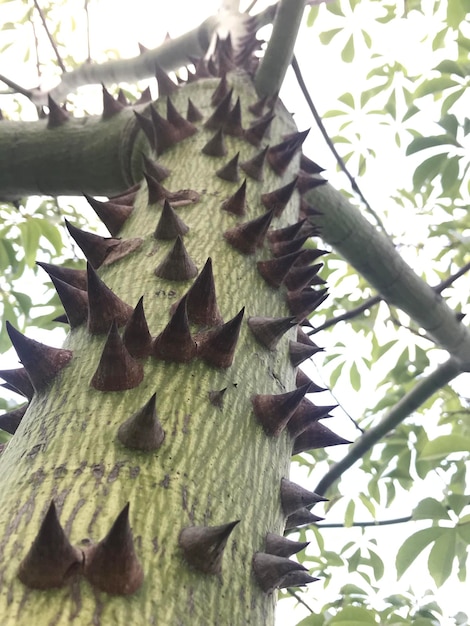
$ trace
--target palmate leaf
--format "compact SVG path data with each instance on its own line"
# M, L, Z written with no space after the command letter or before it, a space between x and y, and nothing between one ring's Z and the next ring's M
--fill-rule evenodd
M432 527L418 531L406 539L398 551L395 564L397 572L397 576L399 579L410 566L424 549L431 543L435 541L441 534L443 528L437 527Z

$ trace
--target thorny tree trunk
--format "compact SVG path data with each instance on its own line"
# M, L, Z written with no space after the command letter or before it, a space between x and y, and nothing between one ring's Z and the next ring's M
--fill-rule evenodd
M54 278L72 329L61 352L31 342L11 328L10 334L29 378L18 372L3 373L6 380L30 396L30 377L35 390L19 428L0 459L0 565L2 625L59 624L272 625L277 586L302 585L311 580L302 567L287 557L304 546L281 539L286 525L293 527L316 520L309 510L318 498L286 481L292 452L342 442L316 420L329 411L314 406L304 395L316 389L298 375L297 364L316 351L295 326L324 299L323 291L307 287L318 282L310 265L317 253L299 251L311 231L302 223L287 231L279 230L298 221L300 196L293 182L299 171L301 137L279 102L272 121L268 103L248 110L258 99L246 75L228 76L235 93L223 92L224 80L203 79L172 92L168 114L165 99L156 106L162 117L147 112L138 121L158 150L158 170L147 163L147 178L137 193L97 208L116 239L90 239L69 227L98 273L61 275L57 269L47 268ZM189 96L204 119L189 105L194 127L183 122L170 106L185 113ZM220 316L211 296L208 256L211 260ZM152 339L150 344L140 306L131 314L141 296ZM240 97L243 128L254 125L249 133L241 131L236 98ZM2 418L13 432L19 415ZM113 301L100 279L126 304ZM163 207L165 195L178 215ZM260 195L292 184L273 196ZM192 284L191 295L174 309ZM158 423L152 409L154 393ZM133 424L120 428L133 415Z

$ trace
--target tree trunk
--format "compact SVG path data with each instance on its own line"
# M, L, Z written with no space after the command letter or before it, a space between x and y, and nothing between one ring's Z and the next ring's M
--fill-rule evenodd
M0 565L2 625L50 624L272 625L277 587L307 583L310 577L286 555L294 553L283 544L281 556L267 556L278 551L265 541L268 533L282 536L288 516L298 509L305 516L315 499L287 484L291 454L303 445L297 435L315 421L304 422L306 385L296 390L296 365L309 350L296 340L296 325L322 300L321 290L305 304L299 286L289 293L281 282L292 256L281 267L256 264L271 259L274 237L264 237L271 222L271 233L298 220L300 197L296 189L283 209L281 200L260 196L292 182L299 168L301 136L295 135L277 150L270 148L259 176L256 164L240 165L296 129L280 103L276 103L274 119L257 147L256 131L240 133L235 102L240 96L244 129L261 120L247 109L258 99L246 75L230 75L229 83L235 88L230 107L214 118L210 99L219 86L218 79L204 79L179 88L170 98L178 111L185 113L189 96L204 117L187 129L171 112L169 125L153 117L159 163L171 172L160 186L152 176L140 185L130 215L120 228L122 198L108 206L114 215L104 219L120 240L92 240L87 255L103 282L130 307L111 302L91 267L88 272L88 306L82 275L74 274L79 286L73 291L55 280L72 328L64 348L72 353L51 351L9 331L35 391L17 431L1 457ZM227 325L222 326L208 290L208 265L200 275L209 256L212 260L218 307ZM128 317L142 295L146 318L153 341L149 346L138 308L131 319L141 321L136 332ZM162 214L165 195L188 229L168 218L153 236ZM327 429L310 433L311 447L338 442L325 440ZM193 282L197 273L199 289L174 309ZM141 411L139 426L120 426ZM238 166L218 171L239 152ZM243 190L234 196L246 176L246 202L239 203ZM217 139L206 146L222 126L224 147ZM275 324L253 318L292 318ZM114 322L125 329L123 349ZM115 350L104 364L104 344ZM165 136L176 135L176 144L167 147ZM11 382L28 394L28 383ZM151 410L154 393L159 427ZM51 499L67 540L60 533ZM133 541L126 525L127 504ZM165 118L166 102L156 104ZM111 118L129 117L127 109ZM262 218L247 228L236 226ZM181 239L191 260L183 257ZM191 337L185 328L188 311ZM114 160L116 145L107 158Z

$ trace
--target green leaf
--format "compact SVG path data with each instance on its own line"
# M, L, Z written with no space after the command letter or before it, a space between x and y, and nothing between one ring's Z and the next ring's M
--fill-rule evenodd
M328 45L337 34L343 30L338 28L327 31L322 32L318 35L320 40L323 45Z
M442 170L447 158L447 153L441 153L431 157L422 162L416 169L413 175L413 183L414 189L419 191L426 182L434 179Z
M355 501L351 500L350 499L347 506L345 511L344 522L345 527L350 527L352 526L354 521L355 507Z
M443 458L452 453L457 452L470 452L470 437L454 434L450 435L445 435L428 442L423 448L420 454L420 458L425 459L436 459Z
M462 517L459 521L456 528L459 536L465 543L470 544L470 514ZM467 501L470 499L467 495Z
M416 89L415 96L419 98L426 95L440 93L445 90L454 87L459 86L459 83L447 76L442 76L437 78L427 80L423 83Z
M457 62L450 59L447 59L438 64L438 66L434 69L443 74L456 74L462 77L462 78L466 78L466 73L465 69L459 64Z
M364 626L370 624L377 624L375 611L366 609L361 607L351 606L347 606L338 612L328 623L329 625L342 626Z
M441 534L442 529L439 527L432 527L418 531L406 539L398 551L396 558L396 563L397 577L400 578L418 556L427 546L438 538Z
M448 134L442 134L444 135L428 136L421 136L414 138L408 146L406 151L406 155L408 156L419 151L432 147L443 145L450 145L459 146L458 142L455 141L455 138Z
M412 513L412 517L414 520L425 519L430 519L434 520L443 519L450 519L448 512L442 503L430 497L428 497L421 501L414 509Z
M377 553L369 549L370 564L374 572L374 576L376 581L380 580L384 574L384 564L382 560Z
M451 191L456 185L459 180L459 176L460 168L459 164L462 157L460 156L455 156L448 158L444 166L441 179L441 183L443 191L446 195L451 196Z
M456 528L441 528L441 536L437 538L431 550L428 561L429 571L435 582L438 587L442 585L449 577L451 573L455 555L456 541Z
M354 39L353 35L351 35L345 45L341 53L341 57L344 62L349 63L353 61L355 52L354 47Z
M307 25L308 27L312 27L318 15L319 11L319 6L317 5L313 5L312 7L311 5L307 18Z
M376 514L375 508L373 504L369 498L363 493L359 493L359 497L362 503L367 509L374 518L375 518Z
M18 225L21 232L22 244L26 265L30 267L34 267L37 256L40 234L40 230L35 219L28 219Z
M334 1L336 2L327 3L326 6L327 10L336 15L340 16L344 16L344 14L341 8L340 3L338 0Z
M352 388L356 391L359 391L361 387L361 376L358 369L356 362L353 362L351 366L349 375Z

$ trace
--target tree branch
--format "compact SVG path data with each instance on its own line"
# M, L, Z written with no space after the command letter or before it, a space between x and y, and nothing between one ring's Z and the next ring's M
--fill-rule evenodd
M459 320L455 313L434 289L421 279L403 259L390 240L375 228L346 198L327 183L317 187L306 194L306 199L311 205L321 207L321 214L311 219L312 223L320 228L322 239L329 244L367 280L383 299L407 313L413 321L425 330L438 344L449 352L460 364L462 371L470 371L470 332Z
M341 321L345 321L353 318L359 315L363 312L369 309L377 304L382 300L382 296L376 295L363 302L362 304L339 315L326 321L322 324L314 328L306 333L310 336L328 328L336 324Z
M413 519L412 515L404 516L404 517L385 520L372 521L360 522L353 522L350 527L358 527L362 528L367 527L372 527L385 526L404 523L414 520ZM328 528L346 528L345 523L320 523L316 525L319 529Z
M260 96L271 96L279 91L292 58L295 43L305 8L305 0L280 0L273 25L273 30L265 53L261 61L255 76L255 88Z
M324 495L330 486L334 483L369 450L388 433L395 428L406 418L423 404L429 398L463 371L455 358L450 358L435 369L432 373L418 381L416 385L388 412L377 425L365 432L356 442L352 444L346 456L340 461L333 465L318 484L314 491L320 495Z

